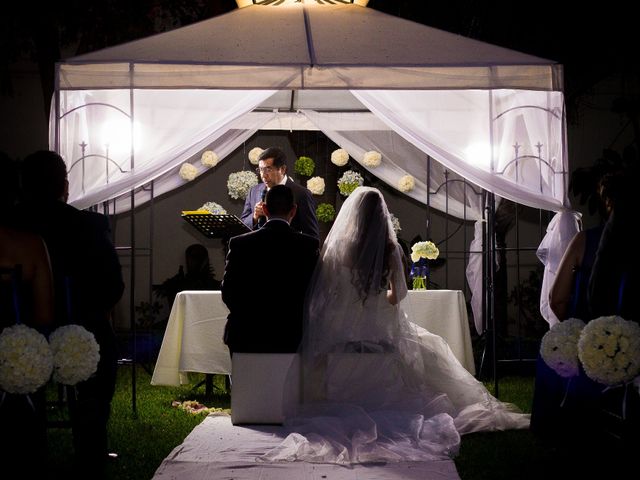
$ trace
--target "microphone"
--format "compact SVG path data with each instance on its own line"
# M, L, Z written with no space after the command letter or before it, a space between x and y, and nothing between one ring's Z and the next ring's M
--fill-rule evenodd
M259 227L263 226L266 222L266 217L264 216L260 216L257 222L257 226ZM261 197L260 201L264 203L266 198L267 190L266 185L265 187L261 193Z

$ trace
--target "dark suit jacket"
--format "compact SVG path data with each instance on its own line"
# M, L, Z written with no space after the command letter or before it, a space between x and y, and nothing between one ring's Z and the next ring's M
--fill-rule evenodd
M285 185L291 188L294 196L294 200L297 205L297 212L291 223L291 227L296 231L310 235L315 238L319 238L319 230L318 223L315 212L316 210L316 203L310 191L306 188L294 182L288 175ZM262 193L266 188L265 183L260 183L251 188L247 196L241 217L243 223L253 230L260 227L253 225L253 212L256 204L262 200Z
M302 335L304 297L318 256L319 240L295 231L284 221L273 219L257 230L230 239L222 287L222 298L229 310L224 339L231 352L278 353L292 353L296 351Z

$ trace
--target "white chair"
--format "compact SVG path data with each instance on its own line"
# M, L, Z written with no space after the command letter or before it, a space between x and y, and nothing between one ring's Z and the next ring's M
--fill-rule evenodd
M285 417L285 383L287 391L286 401L297 403L300 392L300 367L299 356L295 354L265 353L234 353L232 357L231 414L231 420L234 425L241 424L282 424Z

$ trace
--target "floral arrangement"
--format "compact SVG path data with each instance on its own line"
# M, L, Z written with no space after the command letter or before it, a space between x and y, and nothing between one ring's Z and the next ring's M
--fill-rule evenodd
M439 254L439 250L433 242L429 241L423 241L421 242L416 242L412 247L411 258L413 262L418 262L422 258L433 260L438 258Z
M640 374L640 324L615 316L607 316L592 320L583 328L578 344L578 355L588 377L595 381L610 386L623 384L631 381Z
M234 199L245 199L250 189L254 186L258 184L258 178L256 174L250 171L240 171L229 174L227 185L229 195Z
M58 328L50 335L49 339L51 350L53 354L53 380L66 385L73 385L86 380L96 372L100 356L100 349L93 334L80 325L66 325Z
M333 151L331 155L331 162L339 167L346 165L349 159L349 155L347 151L343 149L338 149Z
M578 375L579 371L578 344L580 336L585 324L581 319L571 318L554 325L543 337L541 343L541 356L545 363L559 375L566 378L572 377Z
M208 407L194 400L188 400L183 402L177 401L172 401L172 407L180 409L184 411L195 415L203 413L207 414L214 413L221 413L226 411L221 408L212 407Z
M327 223L332 221L335 219L336 213L334 206L328 203L322 203L317 206L316 211L316 215L319 221Z
M310 178L307 182L307 187L311 192L312 194L317 195L323 195L325 188L325 180L321 177L318 176Z
M351 194L358 186L362 186L364 182L363 177L358 173L352 170L347 170L340 178L337 183L340 192L343 196L347 196Z
M367 167L371 168L375 168L379 166L381 162L382 158L380 153L376 151L369 151L364 154L363 160L363 164Z
M219 159L218 155L214 152L210 150L204 151L201 157L201 161L202 165L208 168L211 168L215 166L219 163Z
M227 211L220 205L214 202L207 202L198 209L202 211L207 211L215 215L223 215L227 214Z
M260 164L259 163L259 158L263 151L264 151L262 148L258 147L254 147L254 148L250 150L248 154L248 158L251 164L256 165Z
M405 193L410 191L414 189L415 187L415 180L413 176L409 175L404 175L406 176L401 177L398 182L398 188L400 191Z
M53 369L53 355L50 347L45 337L34 329L21 324L7 327L0 333L0 389L12 394L28 394L34 392L48 382Z
M183 180L190 181L196 178L198 171L196 167L189 163L183 163L180 168L179 173L180 176Z
M305 176L311 176L315 169L315 163L312 158L305 156L301 156L294 162L294 171L299 174Z
M399 220L393 213L390 213L390 218L392 225L394 231L397 237L399 231L401 231L401 228Z

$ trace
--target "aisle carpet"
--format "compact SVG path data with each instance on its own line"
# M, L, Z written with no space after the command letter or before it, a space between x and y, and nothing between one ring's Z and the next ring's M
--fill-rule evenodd
M256 458L278 445L285 436L284 428L277 426L250 425L244 426L232 426L229 416L211 415L205 418L185 439L183 443L175 448L159 466L153 478L157 480L177 479L184 480L365 480L460 480L453 460L421 462L384 463L346 467L335 465L298 462L266 463L257 462Z

